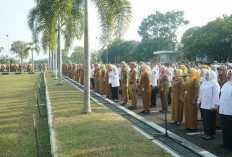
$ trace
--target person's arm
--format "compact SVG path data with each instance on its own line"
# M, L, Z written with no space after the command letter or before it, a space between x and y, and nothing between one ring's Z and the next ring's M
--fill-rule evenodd
M216 110L218 108L219 104L219 100L220 86L219 85L215 83L216 84L212 87L213 93L213 99L212 110Z

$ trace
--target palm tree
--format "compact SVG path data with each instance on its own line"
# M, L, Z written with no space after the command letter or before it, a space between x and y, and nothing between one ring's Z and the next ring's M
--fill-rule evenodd
M82 112L85 113L91 112L90 103L90 84L89 80L90 68L90 60L88 32L88 0L37 0L37 5L30 12L28 18L28 23L31 28L35 27L36 22L37 26L36 30L42 33L45 38L42 37L43 41L54 51L56 41L57 43L58 61L59 77L59 84L62 84L62 59L60 43L61 33L64 34L65 43L65 47L67 50L70 46L74 38L81 39L83 30L84 30L84 49L85 53L84 76L85 80L84 81L84 100ZM100 39L103 47L108 45L112 39L116 38L120 38L126 30L129 25L131 18L131 3L127 0L92 0L98 11L98 16L100 21L100 25L102 33ZM83 17L85 21L83 26ZM56 36L56 32L58 32L57 38Z
M69 49L74 38L81 39L83 32L83 19L82 0L37 0L37 4L34 8L30 10L28 17L28 24L32 31L36 27L37 32L42 32L42 38L43 48L49 47L49 49L54 50L57 42L57 54L58 72L59 76L58 80L58 84L62 84L62 63L61 40L61 32L65 41L65 49L67 50Z
M118 38L120 38L126 30L131 20L131 13L132 15L130 2L127 0L92 0L92 1L98 10L98 14L100 22L100 26L102 30L102 34L101 35L100 40L102 43L103 47L108 45L112 39L113 37ZM89 81L90 75L90 61L89 44L89 40L88 35L89 37L88 28L89 30L88 19L88 0L84 0L85 10L85 14L84 12L85 17L84 40L84 51L85 55L84 70L84 101L82 111L82 113L87 113L91 112L90 101L90 79Z
M28 43L28 47L29 49L32 53L32 68L34 73L34 63L33 56L34 50L37 54L38 55L40 51L39 45L38 47L37 42L33 41L35 42Z

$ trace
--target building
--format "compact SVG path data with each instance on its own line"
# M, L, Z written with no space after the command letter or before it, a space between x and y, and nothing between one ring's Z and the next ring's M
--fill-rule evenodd
M164 50L162 51L157 51L152 53L155 55L159 55L160 59L160 62L163 63L175 63L176 61L176 54L178 53L182 53L182 51L170 51Z

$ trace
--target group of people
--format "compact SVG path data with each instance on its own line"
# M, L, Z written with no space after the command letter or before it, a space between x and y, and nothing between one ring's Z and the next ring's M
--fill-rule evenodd
M204 129L204 134L203 139L210 140L214 138L216 127L221 127L223 132L223 148L232 149L232 97L232 81L231 77L232 73L232 64L223 65L216 62L209 66L202 63L188 63L166 64L154 63L156 62L146 63L141 62L138 64L131 62L128 67L127 62L122 62L119 64L99 64L97 63L91 66L91 88L97 92L118 103L119 93L119 89L121 89L123 97L123 101L122 106L127 106L130 98L131 100L131 104L128 109L133 110L137 109L137 98L138 90L141 95L144 110L139 113L146 114L150 114L150 109L152 106L156 106L156 101L157 93L159 93L162 109L160 112L168 112L168 106L171 105L172 116L173 124L181 125L184 115L185 121L184 125L186 130L193 131L197 131L198 109L200 108ZM83 84L84 73L83 69L84 69L83 65L69 64L63 66L63 70L64 74Z
M9 64L0 64L0 72L33 72L33 68L32 64L23 64L23 66L20 64L11 64L9 67ZM43 71L46 72L47 70L47 64L34 64L34 72L39 72Z

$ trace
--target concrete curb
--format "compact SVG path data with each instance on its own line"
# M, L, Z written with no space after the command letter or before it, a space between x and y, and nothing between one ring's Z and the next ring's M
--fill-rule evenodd
M216 157L215 155L207 151L202 148L197 146L191 142L190 142L183 138L169 131L168 130L168 135L173 138L179 141L180 141L186 146L190 149L194 150L200 154L204 157ZM165 129L158 125L148 120L137 114L126 108L121 106L106 98L97 93L95 93L99 96L103 98L107 101L111 103L114 103L116 107L117 107L123 110L132 116L140 120L164 134L165 133ZM137 130L142 133L142 134L153 142L160 146L160 147L164 149L168 152L172 154L172 156L178 156L173 150L168 148L160 142L144 132L140 129L134 126L136 130ZM105 106L105 105L99 102L95 99L92 97L90 98L99 104L103 106ZM63 77L63 79L64 79L72 85L73 85L70 81ZM83 92L81 89L75 86L74 87ZM81 85L82 87L84 86L82 85Z
M51 152L52 157L58 157L57 148L56 141L57 141L55 137L55 132L53 128L53 123L52 125L53 119L52 110L51 103L48 90L46 78L44 73L43 72L44 81L45 91L46 103L47 109L48 125L50 138Z

